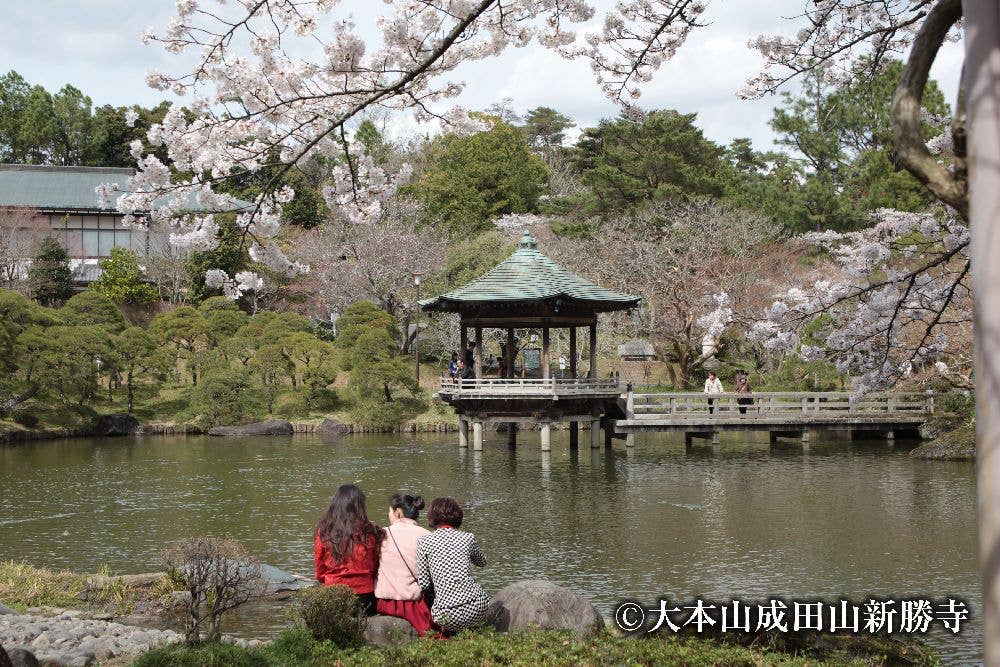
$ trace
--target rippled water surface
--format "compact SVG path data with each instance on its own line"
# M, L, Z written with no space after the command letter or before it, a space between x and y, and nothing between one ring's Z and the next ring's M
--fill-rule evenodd
M814 439L807 453L796 446L774 447L743 435L724 437L720 447L697 446L685 453L682 441L672 436L639 437L633 455L620 448L571 452L561 431L549 457L540 453L536 436L524 433L514 453L498 435L480 453L458 449L455 435L349 436L336 441L310 437L215 439L203 437L156 437L42 442L0 449L0 559L24 559L36 565L92 571L106 565L120 574L158 569L158 551L172 540L193 535L227 535L242 541L266 562L305 575L311 571L311 527L338 484L355 481L368 493L371 517L384 523L384 499L397 490L459 497L466 509L466 528L476 533L491 562L480 578L493 591L516 579L545 577L590 597L608 616L616 600L707 597L957 596L968 600L978 615L979 599L976 569L974 468L971 464L914 461L883 443ZM949 663L978 661L982 648L976 619L960 634L929 637ZM240 624L258 631L281 622L281 614L243 614Z

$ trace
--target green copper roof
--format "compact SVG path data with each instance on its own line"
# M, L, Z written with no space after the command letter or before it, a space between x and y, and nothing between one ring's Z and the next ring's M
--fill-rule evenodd
M639 297L603 288L567 270L539 251L533 237L526 231L519 242L517 250L505 260L480 278L454 290L430 299L420 301L421 309L431 311L459 311L463 305L483 305L493 303L533 302L555 300L583 303L597 311L621 310L634 307L640 302Z
M116 183L123 189L134 170L125 168L0 164L0 206L27 207L44 211L63 211L114 212L114 205L106 209L100 206L96 188L103 183ZM191 211L204 210L191 199Z

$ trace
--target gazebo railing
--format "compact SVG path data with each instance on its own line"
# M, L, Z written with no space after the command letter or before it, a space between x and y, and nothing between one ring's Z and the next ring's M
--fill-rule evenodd
M618 393L622 391L622 386L616 378L475 378L461 379L441 378L441 390L450 393L500 394L519 395L540 395L555 394Z

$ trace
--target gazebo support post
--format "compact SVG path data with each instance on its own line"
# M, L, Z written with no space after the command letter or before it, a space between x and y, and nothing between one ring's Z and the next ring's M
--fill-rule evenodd
M569 349L570 353L569 368L570 377L574 379L578 378L577 351L577 327L572 325L569 329ZM579 445L579 422L575 420L571 420L569 427L569 440L571 449L577 449Z
M599 416L591 420L591 448L594 449L600 448L600 440L601 422Z
M464 361L466 358L466 351L468 347L468 330L463 319L460 325L460 343L459 358Z
M541 429L540 439L541 441L541 451L546 452L551 451L551 423L549 420L545 420L540 423Z
M569 329L569 351L570 355L569 368L570 375L573 379L577 379L577 330L575 326L571 326Z
M483 447L483 422L479 420L475 420L473 423L473 447L474 451L482 451Z
M588 376L589 378L593 379L597 378L597 324L595 322L589 325L590 366Z
M480 380L483 376L483 349L482 337L483 331L481 326L475 326L475 377Z
M542 366L542 372L541 377L546 380L550 378L550 369L551 365L550 360L550 330L548 326L543 326L542 333L542 358L541 362Z
M516 448L517 436L517 426L516 422L508 422L508 447L512 449Z
M468 448L468 422L463 416L459 416L458 424L459 438L459 444L460 448Z
M507 328L507 339L505 351L506 378L510 379L514 377L514 357L515 341L514 328Z

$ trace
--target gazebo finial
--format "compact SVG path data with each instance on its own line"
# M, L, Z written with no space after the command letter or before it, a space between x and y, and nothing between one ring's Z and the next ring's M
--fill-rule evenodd
M518 249L537 249L537 244L535 240L528 229L525 229L521 238L518 244Z

